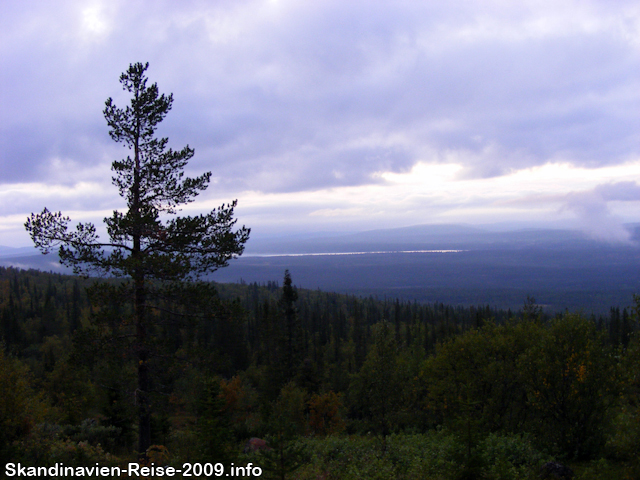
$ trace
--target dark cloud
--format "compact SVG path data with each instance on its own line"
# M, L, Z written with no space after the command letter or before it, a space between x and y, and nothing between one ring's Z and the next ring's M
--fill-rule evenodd
M121 105L125 101L116 78L132 61L151 61L150 77L164 92L175 92L174 109L161 129L177 148L187 143L196 148L192 171L212 170L222 190L294 191L377 182L376 171L406 172L417 160L444 162L451 153L465 169L461 177L494 177L522 168L560 160L590 167L624 162L640 153L640 88L637 24L633 3L596 2L557 4L468 3L454 6L444 2L179 2L68 2L4 4L2 18L0 143L0 183L46 181L56 157L88 169L123 152L110 147L101 111L108 95Z

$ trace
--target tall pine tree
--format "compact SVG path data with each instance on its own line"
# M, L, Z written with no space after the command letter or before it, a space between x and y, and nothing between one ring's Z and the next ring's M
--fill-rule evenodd
M139 427L138 451L143 454L151 444L150 433L151 414L149 396L151 385L149 363L152 359L151 338L154 317L167 296L175 298L201 284L184 282L198 279L201 275L227 265L230 259L242 254L250 231L244 227L233 231L236 221L233 217L236 201L195 217L175 215L181 206L194 200L197 195L208 187L211 171L194 178L184 177L184 170L195 151L188 146L176 151L166 147L169 139L155 137L156 128L172 107L173 95L159 94L157 84L146 85L148 64L135 63L119 77L123 88L131 94L130 105L123 109L116 106L111 98L107 99L104 111L111 138L126 147L130 153L126 158L112 162L113 182L128 205L125 212L114 211L112 216L104 219L109 238L106 242L100 239L93 223L78 223L75 229L69 228L70 218L45 209L39 214L32 214L24 224L35 244L45 254L58 247L61 264L73 267L75 273L90 274L94 272L126 279L123 285L107 293L104 297L118 295L118 301L131 304L131 317L119 325L128 331L121 334L133 339L127 347L133 354L137 368L137 386L135 394Z

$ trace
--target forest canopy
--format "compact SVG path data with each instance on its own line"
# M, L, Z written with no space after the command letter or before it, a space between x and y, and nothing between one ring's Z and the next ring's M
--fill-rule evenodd
M165 462L195 461L254 462L276 471L281 468L260 455L242 454L243 446L251 438L264 438L288 456L296 478L311 478L321 464L347 479L347 466L332 448L363 459L357 466L363 475L371 462L400 474L394 461L421 445L420 462L405 460L406 478L424 478L424 472L442 472L443 478L458 478L467 470L493 472L497 467L538 474L541 464L552 459L591 472L601 471L604 460L612 471L637 472L640 380L637 311L613 308L607 316L587 318L570 312L548 318L530 298L520 311L510 312L483 306L469 308L355 297L296 288L286 280L265 285L214 284L220 313L204 324L158 323L158 337L180 362L165 363L160 380L166 391L153 394L152 441L171 452ZM108 452L122 459L131 453L136 432L134 401L126 392L135 382L135 365L121 362L116 378L109 364L118 360L105 355L98 358L83 357L83 344L93 309L83 288L95 280L8 268L0 271L0 314L4 343L3 378L15 378L11 372L29 370L21 387L25 399L38 407L40 418L29 419L2 447L15 459L21 449L38 448L52 455L60 442L84 439L93 459ZM437 448L444 464L430 463L429 456Z

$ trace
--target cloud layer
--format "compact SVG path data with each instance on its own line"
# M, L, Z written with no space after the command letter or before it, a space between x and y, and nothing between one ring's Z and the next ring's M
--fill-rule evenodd
M458 165L453 181L491 179L551 163L592 169L630 164L640 159L640 11L636 1L544 1L434 2L246 0L242 1L41 1L3 2L0 25L0 187L6 192L35 185L55 185L76 191L91 183L106 206L115 199L109 191L109 163L127 153L110 141L101 111L109 95L121 106L127 101L116 79L134 61L150 61L150 80L157 81L162 92L174 92L175 106L160 130L177 149L188 143L197 150L191 165L194 174L211 169L215 183L207 197L235 195L248 191L269 195L386 184L384 174L408 174L418 164ZM24 212L31 194L3 206L3 216ZM95 208L95 199L76 198L69 209ZM335 206L317 208L330 217Z

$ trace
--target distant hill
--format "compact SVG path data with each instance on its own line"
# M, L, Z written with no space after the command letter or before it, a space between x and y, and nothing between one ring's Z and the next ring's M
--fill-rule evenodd
M281 278L285 269L290 270L295 283L302 287L368 296L399 298L421 302L441 302L456 305L469 305L485 303L502 308L519 308L529 294L553 311L582 309L587 312L606 312L612 306L631 305L634 293L640 293L640 249L602 246L589 249L557 249L528 247L520 249L478 249L448 253L401 253L348 255L256 256L243 257L231 263L229 267L214 273L211 278L221 282L253 282L264 283Z
M7 258L19 256L24 256L37 255L38 251L33 247L9 247L0 245L0 258Z
M210 275L210 279L220 282L253 282L264 283L281 280L285 269L289 269L296 284L305 288L372 296L460 305L488 304L502 308L519 308L529 294L550 310L579 309L600 313L608 311L609 307L631 305L633 293L640 293L640 247L638 243L624 244L609 244L596 241L577 231L541 229L496 232L481 228L461 225L421 225L403 228L378 230L349 234L327 234L251 240L244 256L231 262L229 266ZM60 266L56 255L42 256L33 249L13 249L3 246L0 250L0 265L65 273L71 271ZM640 228L633 225L635 238L640 238ZM439 250L456 251L438 254Z
M418 225L408 227L389 229L383 229L347 234L340 234L291 238L287 236L264 238L247 244L246 254L278 254L364 252L386 251L497 248L521 249L534 246L549 248L596 248L602 243L577 230L539 229L524 229L512 231L494 231L479 227L460 225ZM636 228L637 244L640 245L640 228Z

